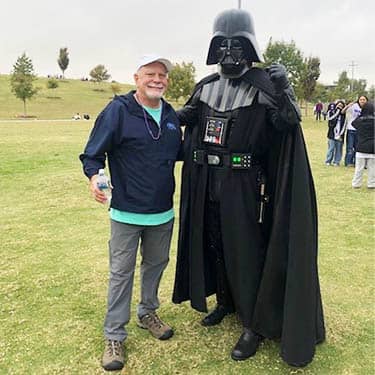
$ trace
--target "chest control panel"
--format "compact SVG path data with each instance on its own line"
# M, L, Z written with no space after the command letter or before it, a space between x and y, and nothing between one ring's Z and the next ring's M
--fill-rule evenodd
M232 153L231 157L232 167L234 169L249 169L251 166L251 154L241 153Z

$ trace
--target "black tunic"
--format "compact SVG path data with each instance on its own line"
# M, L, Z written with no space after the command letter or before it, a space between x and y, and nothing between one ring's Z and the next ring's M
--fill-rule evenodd
M259 69L251 69L242 79L254 87L257 91L250 105L237 107L236 119L227 141L228 153L250 153L257 162L254 167L246 170L222 168L220 197L221 225L224 256L227 269L227 275L236 309L243 325L269 338L281 338L281 353L284 360L291 365L301 366L310 362L314 354L316 343L324 340L324 327L317 269L317 213L314 187L300 124L289 124L278 119L277 109L262 103L262 94L275 103L267 74ZM190 299L192 307L200 311L207 311L206 297L214 293L216 287L215 276L205 257L204 244L204 210L210 165L197 165L192 160L192 150L205 148L203 137L206 116L212 115L212 107L199 99L202 86L219 77L213 75L199 84L192 100L180 114L181 123L188 122L185 134L185 161L182 173L182 182L178 252L175 284L173 298L175 304ZM270 200L267 204L264 224L259 224L259 170L266 175L267 190Z

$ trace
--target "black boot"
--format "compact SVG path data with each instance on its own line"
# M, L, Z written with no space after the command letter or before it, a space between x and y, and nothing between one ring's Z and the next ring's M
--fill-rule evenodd
M264 338L264 337L255 333L249 328L244 328L244 330L233 350L231 356L233 360L244 360L256 354L259 345Z
M226 306L221 305L217 305L214 310L207 315L201 322L202 326L213 326L218 324L222 321L225 316L234 312L233 309L225 307Z

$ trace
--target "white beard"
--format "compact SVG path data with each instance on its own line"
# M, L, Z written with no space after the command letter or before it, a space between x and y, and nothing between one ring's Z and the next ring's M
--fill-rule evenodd
M156 100L156 99L160 100L164 94L165 92L165 90L161 91L163 92L158 93L152 90L146 90L145 93L148 99L152 100Z

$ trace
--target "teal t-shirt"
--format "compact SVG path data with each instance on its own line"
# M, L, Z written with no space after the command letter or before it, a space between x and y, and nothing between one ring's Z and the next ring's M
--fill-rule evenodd
M120 222L128 224L141 225L158 225L163 224L169 221L174 218L174 212L173 208L167 211L159 213L151 214L145 214L128 212L115 209L111 207L110 214L111 219ZM144 106L143 107L150 115L154 119L160 128L160 124L162 109L162 107L156 108L152 108Z
M117 210L118 209L110 208L110 218L115 221L128 224L141 225L146 225L144 226L153 225L158 225L166 223L174 218L174 210L173 208L167 211L159 213L151 214L147 214L135 213Z
M153 108L145 106L142 107L150 114L150 115L155 121L158 125L160 128L160 123L161 117L162 109L161 105L159 108Z

